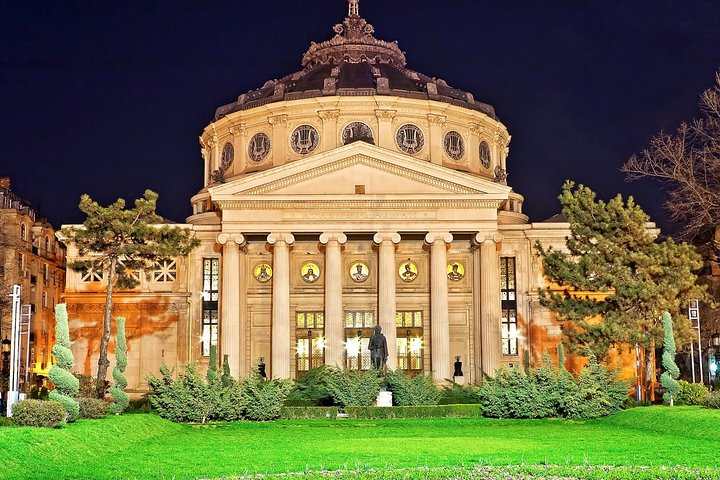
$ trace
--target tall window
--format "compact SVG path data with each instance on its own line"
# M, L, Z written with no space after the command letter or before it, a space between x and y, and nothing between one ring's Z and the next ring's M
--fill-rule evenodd
M219 259L215 258L205 258L203 261L203 282L202 305L202 356L210 356L210 345L217 345L218 335L218 305L219 291L218 287L219 283Z
M350 370L367 370L371 368L371 361L368 346L370 338L374 332L375 318L373 311L345 311L345 337L346 359L346 368Z
M422 319L422 311L397 311L396 316L397 356L397 368L402 370L419 372L423 370L422 359L422 346L423 342Z
M296 347L297 369L299 375L313 368L321 366L324 362L324 350L325 346L324 333L324 312L296 312L296 331L297 343Z
M502 346L504 355L518 355L517 329L517 301L516 288L515 257L501 257L500 261L501 271L501 318Z

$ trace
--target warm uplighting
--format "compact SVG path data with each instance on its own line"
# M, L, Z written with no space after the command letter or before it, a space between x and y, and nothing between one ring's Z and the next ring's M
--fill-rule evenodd
M11 342L7 337L2 340L2 353L6 354L10 352L11 346Z

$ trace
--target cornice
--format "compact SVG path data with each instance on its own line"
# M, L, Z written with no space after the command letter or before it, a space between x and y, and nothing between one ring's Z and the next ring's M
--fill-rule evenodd
M216 203L224 210L304 210L313 209L345 210L364 209L383 210L416 209L497 209L504 200L492 199L406 199L381 200L377 199L359 200L336 200L332 199L322 200L279 200L273 199L261 200L237 199L235 200L220 200Z

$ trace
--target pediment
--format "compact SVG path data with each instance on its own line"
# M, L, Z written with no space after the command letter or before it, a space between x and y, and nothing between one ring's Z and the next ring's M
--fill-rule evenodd
M357 142L265 171L246 176L209 189L213 201L229 200L239 197L277 196L297 198L305 196L344 196L356 194L356 187L364 188L364 195L371 197L400 197L487 196L495 198L506 198L511 188L468 173L461 172L362 142Z

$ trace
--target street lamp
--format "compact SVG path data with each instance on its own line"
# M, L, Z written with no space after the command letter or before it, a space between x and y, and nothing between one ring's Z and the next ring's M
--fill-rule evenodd
M3 409L0 409L4 411L6 403L6 387L9 377L9 357L11 346L11 341L6 337L1 341L2 349L2 369L0 377L0 406Z
M720 333L714 333L711 337L711 344L714 348L718 349L716 348L720 347Z

